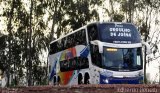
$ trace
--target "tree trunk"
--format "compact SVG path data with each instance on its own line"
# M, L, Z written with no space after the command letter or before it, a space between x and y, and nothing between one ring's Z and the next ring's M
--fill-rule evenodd
M129 0L128 3L129 15L129 22L133 22L133 14L135 6L134 7L135 1L136 0Z
M144 83L147 84L147 80L146 73L146 62L147 64L146 59L146 48L145 46L144 57Z
M152 16L150 14L152 10L152 7L150 11L149 12L149 8L148 6L146 12L147 16L145 21L145 25L146 29L144 36L145 34L144 39L144 41L147 42L147 40L149 33L151 21L148 20L152 20L148 18L150 17L148 16ZM146 52L146 48L145 46L144 59L144 83L147 84L148 82L146 72L147 56ZM149 23L147 22L149 21Z
M8 32L9 32L8 40L9 44L8 42L9 48L9 60L7 64L8 65L7 68L8 66L7 76L8 80L7 81L7 85L9 88L10 84L10 67L12 66L10 66L12 62L11 61L11 43L12 33L11 29L12 31L12 24L11 23L13 18L14 8L15 0L13 0L12 3L12 5L9 16L9 21L7 27Z
M50 41L49 39L50 42L55 39L54 34L55 33L54 28L57 21L57 10L58 4L58 0L55 0L54 5L54 13L52 17L52 26L51 30Z
M111 7L111 21L114 21L114 9L113 4L113 0L109 0Z
M32 56L31 58L32 52L32 45L31 47L32 43L32 16L33 4L33 0L31 0L30 14L30 22L29 20L30 24L30 27L29 25L30 30L29 39L29 75L28 82L28 86L31 86L32 84Z
M55 33L54 28L57 21L57 15L56 14L57 14L58 0L55 0L55 2L54 2L54 13L52 17L52 28L51 28L51 33L49 38L49 42L50 42L55 39L54 34ZM49 63L48 62L49 61L47 57L47 67L48 69L47 69L47 77L49 77ZM49 81L46 82L49 84ZM48 57L49 57L49 53L48 53ZM49 52L49 49L48 49L48 52ZM50 44L50 43L49 44ZM49 46L49 45L48 45Z

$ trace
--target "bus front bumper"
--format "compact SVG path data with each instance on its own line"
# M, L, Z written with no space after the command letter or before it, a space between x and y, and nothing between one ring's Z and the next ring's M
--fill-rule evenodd
M120 78L116 77L108 77L101 75L100 76L100 84L142 84L143 82L143 77L142 76L132 77L124 77Z

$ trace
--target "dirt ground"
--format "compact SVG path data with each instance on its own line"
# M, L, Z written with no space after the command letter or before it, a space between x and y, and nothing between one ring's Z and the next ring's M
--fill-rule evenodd
M0 93L160 93L160 85L148 85L140 84L136 85L124 84L114 84L112 85L84 85L68 86L38 86L22 87L6 88L2 88L0 89Z

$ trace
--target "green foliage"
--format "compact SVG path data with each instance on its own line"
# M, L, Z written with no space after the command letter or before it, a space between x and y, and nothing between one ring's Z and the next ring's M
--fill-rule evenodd
M46 26L43 21L38 19L42 19L42 18L44 14L42 10L43 10L42 4L37 5L37 7L35 3L34 6L35 11L33 17L37 19L34 19L32 25L33 23L32 30L33 28L32 38L33 38L31 42L33 42L31 51L32 51L31 55L29 53L29 32L30 34L29 28L28 30L30 24L29 21L30 17L23 3L22 4L22 0L16 0L16 2L12 1L15 3L4 1L10 7L5 8L4 11L3 16L6 17L8 22L6 22L7 25L10 19L9 18L11 14L10 10L13 4L14 11L12 15L13 17L11 21L12 32L11 33L13 34L9 34L9 36L4 36L0 38L0 44L1 42L0 51L4 51L2 52L0 52L1 58L0 58L1 60L0 65L1 65L0 69L2 69L7 72L9 71L5 68L10 68L10 73L8 74L12 75L17 76L13 78L21 79L23 77L28 75L28 73L23 71L28 69L29 56L31 56L33 64L38 64L41 62L39 58L39 55L43 52L41 52L43 49L46 50L46 45L45 43L47 39L46 38L44 35L45 32L43 32L46 28ZM16 85L20 82L15 82L18 81L14 79L13 81L12 79L12 85ZM8 37L10 37L11 41L10 45L5 41L10 39ZM11 52L10 50L11 57L9 54L9 50L8 52L9 45ZM9 56L11 59L11 62L7 60L9 60ZM39 71L32 73L35 74ZM44 78L44 76L47 76L42 74ZM38 77L38 76L33 75L33 76ZM40 81L39 81L37 82L42 82Z
M8 36L4 36L0 37L0 68L2 71L2 72L6 70L7 68L6 62L5 61L7 58L5 55L6 50L5 49L7 45L5 41L6 41L7 37Z
M56 2L60 3L60 6L55 7L58 8L58 11L54 11L54 15L55 15L57 21L58 27L57 37L58 37L62 34L60 33L68 33L69 31L65 29L62 28L65 28L66 26L70 26L72 30L78 29L79 28L86 24L88 22L95 17L97 21L99 20L99 16L96 10L92 10L92 11L88 8L92 5L100 4L103 2L96 0L73 0L67 1L69 0L65 0L61 2L59 1ZM69 19L65 19L66 16L70 18Z
M118 14L114 14L113 16L113 20L117 22L122 22L124 19L124 15Z

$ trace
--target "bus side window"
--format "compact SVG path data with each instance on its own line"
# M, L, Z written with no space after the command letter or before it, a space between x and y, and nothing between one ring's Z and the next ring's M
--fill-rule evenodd
M71 70L75 70L76 68L76 62L75 58L74 58L70 60L71 64L70 62L71 66Z
M101 55L98 50L98 46L96 45L92 45L91 43L90 47L91 53L91 59L93 64L97 66L102 67L102 63L101 65L102 62Z
M98 29L96 24L86 27L88 28L88 33L89 41L97 40L98 38Z
M65 43L64 37L61 41L61 49L64 50L65 50L64 45L64 41Z
M60 69L62 72L69 71L73 70L84 69L89 67L89 63L88 58L82 57L75 57L75 58L67 60L61 61L60 62Z
M50 44L50 47L49 54L53 54L54 52L53 48L54 50L53 45L54 44Z
M87 41L86 38L86 34L85 29L82 29L81 33L82 31L82 37L81 35L82 39L81 37L82 43L82 44L86 45Z
M63 63L64 65L63 61L60 61L60 71L63 71L64 68Z
M76 45L81 45L79 44L85 45L86 43L86 36L85 29L82 29L82 30L75 33L74 36L75 37L74 40Z
M53 42L55 43L50 44L50 52L48 53L53 54L59 51L58 50L57 42Z
M72 34L71 37L71 47L77 46L76 45L74 38L74 34Z
M64 50L67 49L67 37L65 37L64 40Z
M60 61L60 69L62 72L68 69L65 68L67 67L66 60L62 61Z
M60 51L61 51L61 41L60 39L57 43L57 50Z
M89 66L88 58L82 57L81 63L82 65L81 69L82 68L83 69L84 68L88 68Z
M51 74L51 65L49 65L49 71Z
M71 47L70 46L70 36L68 36L67 39L67 48Z
M77 31L75 34L76 38L77 36L76 40L76 44L79 45L80 44L79 37L79 33Z
M88 58L82 57L78 57L77 61L78 59L78 63L77 66L78 64L78 69L84 69L89 67L89 63Z

